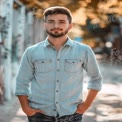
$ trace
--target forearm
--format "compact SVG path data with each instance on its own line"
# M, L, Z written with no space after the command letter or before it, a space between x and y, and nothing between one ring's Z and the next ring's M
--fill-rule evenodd
M89 88L88 93L84 102L87 106L90 106L95 98L97 94L99 91L97 90L90 89Z
M88 93L86 97L86 98L83 103L79 104L77 109L76 113L80 113L83 114L90 106L94 100L98 92L99 91L95 90L89 89Z
M18 98L22 108L25 113L25 111L26 109L30 107L29 106L28 96L23 95L19 95Z

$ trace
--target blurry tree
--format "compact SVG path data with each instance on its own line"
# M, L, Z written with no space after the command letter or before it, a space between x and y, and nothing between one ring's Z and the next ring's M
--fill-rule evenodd
M88 37L92 38L90 37L100 36L98 37L102 38L107 34L110 32L111 26L113 24L117 24L119 23L119 19L122 15L122 0L54 0L18 0L20 1L24 4L25 4L28 10L32 10L34 12L34 16L37 18L42 18L43 15L42 14L45 8L52 6L64 6L70 9L73 15L73 22L74 24L79 26L81 30L81 31L85 32L78 36L80 36Z
M78 19L80 23L85 16L86 20L88 17L91 21L91 24L96 24L97 27L97 23L100 27L103 27L107 25L110 21L114 21L117 20L118 17L122 15L122 0L54 0L56 1L52 0L18 0L20 1L24 4L25 4L27 8L34 11L36 17L42 17L43 10L47 8L47 7L54 6L64 6L70 9L74 15L80 16L79 17ZM85 15L83 14L84 12L85 14ZM109 19L108 17L109 15Z

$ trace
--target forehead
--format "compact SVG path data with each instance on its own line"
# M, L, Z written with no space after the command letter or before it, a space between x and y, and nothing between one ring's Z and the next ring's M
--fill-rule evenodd
M64 20L68 21L67 15L63 14L51 14L53 15L49 15L47 16L47 20Z

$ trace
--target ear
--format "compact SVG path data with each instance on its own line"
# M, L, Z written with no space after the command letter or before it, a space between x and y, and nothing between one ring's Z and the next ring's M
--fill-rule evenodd
M73 26L72 22L70 25L69 23L69 28L70 30Z

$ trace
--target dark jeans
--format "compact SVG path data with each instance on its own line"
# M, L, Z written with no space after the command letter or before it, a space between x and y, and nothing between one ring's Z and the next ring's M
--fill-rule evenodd
M29 122L82 122L82 114L74 113L76 114L62 116L60 117L54 117L42 114L43 113L36 113L36 114L32 116L28 116L28 118Z

